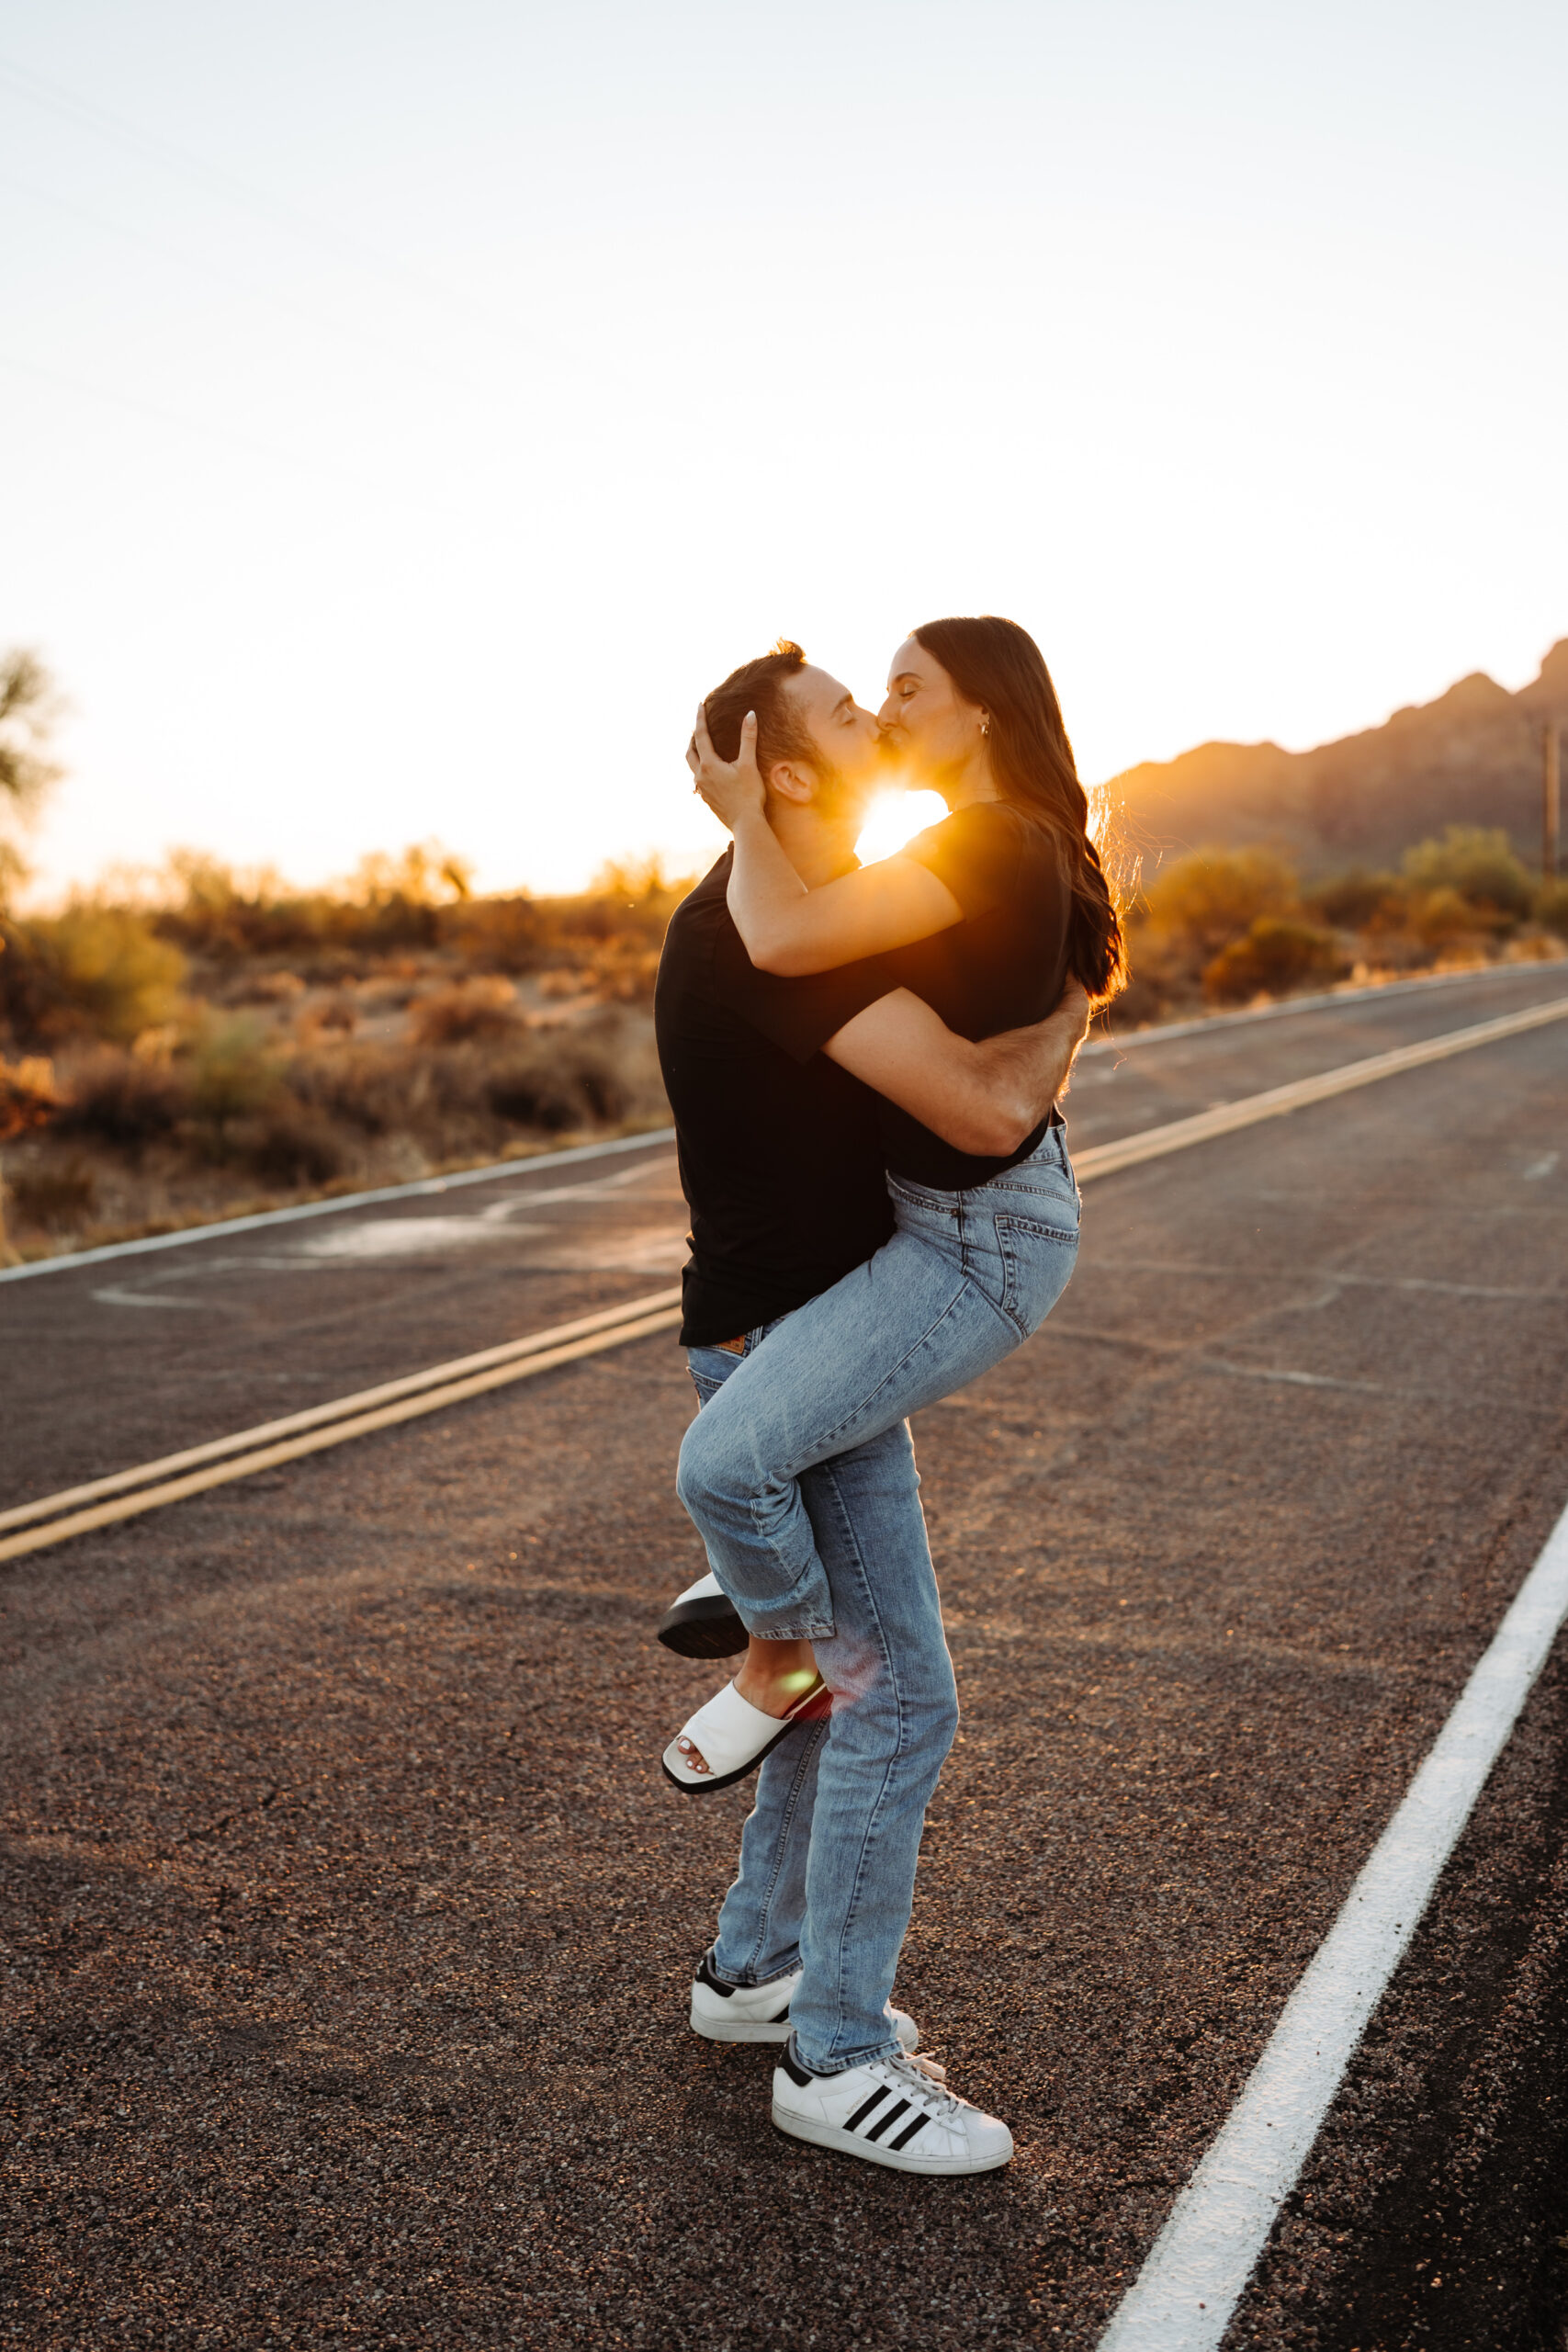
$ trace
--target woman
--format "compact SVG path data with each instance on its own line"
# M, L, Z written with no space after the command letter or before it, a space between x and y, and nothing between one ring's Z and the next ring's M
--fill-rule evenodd
M705 1405L682 1443L678 1490L706 1544L711 1569L750 1634L743 1698L732 1684L699 1712L664 1754L667 1776L694 1793L739 1780L818 1698L809 1643L832 1628L832 1602L797 1481L805 1468L846 1453L992 1367L1037 1328L1065 1288L1077 1257L1078 1198L1056 1113L1003 1161L964 1156L891 1104L883 1105L883 1136L897 1230L871 1261L766 1332L748 1335L745 1360L707 1383L694 1362ZM1048 671L1035 642L1016 623L990 616L939 620L918 628L895 655L880 725L910 770L942 792L951 813L894 857L807 891L768 826L750 719L734 763L716 757L700 713L695 739L697 787L735 836L728 908L754 965L780 975L810 975L875 954L957 1032L977 1040L1045 1018L1072 975L1102 1005L1125 983L1121 927L1088 826L1088 808Z

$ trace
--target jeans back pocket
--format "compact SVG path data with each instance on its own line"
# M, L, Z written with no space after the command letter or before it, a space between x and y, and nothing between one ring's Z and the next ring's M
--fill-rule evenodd
M1002 1309L1026 1336L1032 1333L1046 1317L1065 1290L1075 1268L1078 1246L1077 1223L1064 1201L1059 1223L1008 1213L996 1216L994 1227L1002 1271Z

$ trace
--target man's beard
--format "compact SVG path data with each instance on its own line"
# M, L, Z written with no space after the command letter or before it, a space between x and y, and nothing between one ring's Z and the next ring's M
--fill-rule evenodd
M879 729L877 746L877 764L882 775L878 789L890 787L908 791L926 786L933 780L923 773L917 774L912 763L908 745L901 729Z
M852 783L839 767L815 754L812 763L817 780L815 806L819 815L829 822L836 822L857 816L867 796L864 786Z

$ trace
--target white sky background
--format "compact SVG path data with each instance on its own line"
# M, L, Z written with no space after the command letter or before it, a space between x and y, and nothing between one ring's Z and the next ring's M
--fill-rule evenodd
M738 1L270 0L0 1L1 641L37 644L71 695L70 775L34 845L46 888L191 842L309 881L347 870L364 851L436 835L477 862L483 887L575 888L606 855L661 847L682 866L705 863L719 836L692 799L681 756L697 694L784 630L875 706L889 651L911 623L949 611L1000 610L1032 628L1052 664L1086 777L1220 737L1306 744L1368 724L1479 667L1517 686L1568 623L1568 12L1554 5L1323 0L807 0L784 10Z

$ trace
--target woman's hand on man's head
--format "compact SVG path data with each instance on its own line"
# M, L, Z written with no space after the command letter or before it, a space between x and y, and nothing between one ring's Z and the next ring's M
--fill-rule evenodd
M763 814L766 790L756 761L757 724L755 714L748 713L742 723L738 756L732 763L721 759L709 737L705 708L699 706L694 730L685 756L695 779L694 789L731 832L747 816Z

